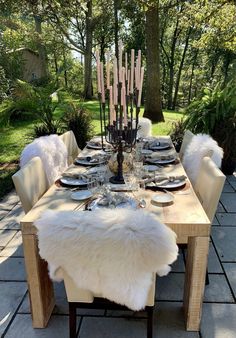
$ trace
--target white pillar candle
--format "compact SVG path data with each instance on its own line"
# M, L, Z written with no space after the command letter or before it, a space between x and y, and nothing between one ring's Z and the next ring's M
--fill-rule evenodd
M141 77L139 86L138 90L139 89L138 103L137 105L139 108L141 103L142 89L143 85L144 71L144 67L142 67L141 70L141 74L140 78Z
M100 59L99 52L100 51L96 50L96 54L97 70L97 87L98 93L101 93L101 82L100 67Z
M107 59L106 70L107 75L106 73L107 77L107 89L109 89L110 85L110 55L108 51L107 55Z
M103 67L103 62L101 62L100 65L101 82L101 89L102 103L105 103L105 97L104 82Z
M130 93L133 93L134 79L134 49L132 49L131 52L131 73L130 88Z

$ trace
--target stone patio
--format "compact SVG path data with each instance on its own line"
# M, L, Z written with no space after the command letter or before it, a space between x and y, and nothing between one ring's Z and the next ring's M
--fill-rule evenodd
M236 338L236 175L228 176L225 184L212 229L209 260L208 266L210 283L205 290L201 328L200 332L185 332L182 305L184 274L185 267L182 254L180 254L178 260L174 265L172 271L167 277L159 278L156 299L154 330L154 337L163 338ZM24 264L24 260L19 222L24 214L17 195L13 192L0 201L0 324L0 337L13 338L68 338L68 310L64 287L62 283L55 283L56 305L47 329L32 329ZM85 310L77 312L78 338L146 338L146 322L143 315L130 312L118 312L98 310Z

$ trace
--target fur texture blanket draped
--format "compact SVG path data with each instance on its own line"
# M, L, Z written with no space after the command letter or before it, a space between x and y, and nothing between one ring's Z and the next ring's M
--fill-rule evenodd
M220 169L223 156L223 148L219 147L216 141L210 136L206 134L198 134L193 136L191 141L183 155L183 165L192 184L195 185L196 181L199 171L201 163L202 158L205 156L209 156L219 169Z
M26 146L23 151L20 158L20 166L23 167L31 159L36 156L40 157L42 161L45 172L48 180L49 186L52 185L57 178L67 167L67 159L68 155L67 153L67 149L63 141L59 137L58 135L48 135L50 136L45 136L37 138L31 143Z
M139 128L137 133L137 137L148 137L152 136L152 123L150 119L141 117L143 118L139 118Z
M169 265L177 259L178 249L176 242L176 234L166 226L158 221L155 216L142 210L114 209L103 210L70 212L66 211L56 212L47 210L35 224L38 230L39 248L41 257L49 263L49 269L50 277L55 280L61 280L60 267L71 277L79 288L89 290L94 293L117 303L125 305L134 310L139 310L145 307L152 280L153 273L157 273L161 276L167 274L170 270Z

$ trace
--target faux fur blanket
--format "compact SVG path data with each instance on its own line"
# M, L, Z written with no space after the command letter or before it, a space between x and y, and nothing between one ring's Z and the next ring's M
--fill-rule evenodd
M50 277L55 280L61 280L60 267L71 277L79 288L88 290L96 294L100 294L105 298L128 307L134 310L139 310L145 307L152 280L153 273L157 273L161 276L168 274L170 270L169 264L173 263L177 258L178 250L176 243L176 234L166 226L158 221L154 215L141 210L128 210L106 209L106 210L84 211L63 211L59 212L47 211L34 223L38 230L39 247L41 257L49 263L49 269Z
M68 166L67 161L68 154L67 153L67 149L63 141L59 137L58 135L48 135L50 136L45 136L37 138L31 143L26 146L23 151L20 158L20 166L23 167L31 159L36 156L40 157L42 161L43 165L48 181L49 185L52 185L57 178Z
M214 162L220 169L223 156L223 148L219 147L216 141L210 136L206 134L198 134L194 135L191 141L187 147L184 153L183 158L183 165L186 171L189 178L193 185L197 182L196 181L200 167L202 158L205 156L211 157Z
M137 135L139 137L148 137L152 136L152 123L150 119L146 118L139 118L139 125L140 129L139 127Z

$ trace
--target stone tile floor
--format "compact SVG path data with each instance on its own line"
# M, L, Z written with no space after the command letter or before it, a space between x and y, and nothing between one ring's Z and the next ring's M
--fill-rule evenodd
M182 254L180 254L178 260L173 266L172 272L167 276L157 280L158 285L157 289L154 328L154 338L236 338L236 174L227 178L215 218L213 223L208 267L210 283L205 289L202 318L200 332L185 332L182 306L184 275L185 268ZM56 305L47 329L32 329L24 264L24 260L19 222L24 214L17 196L14 191L0 201L0 337L13 338L68 338L68 310L64 287L62 283L55 283ZM83 310L77 312L78 338L146 338L146 322L143 314L134 314L130 312L118 312L98 310Z

